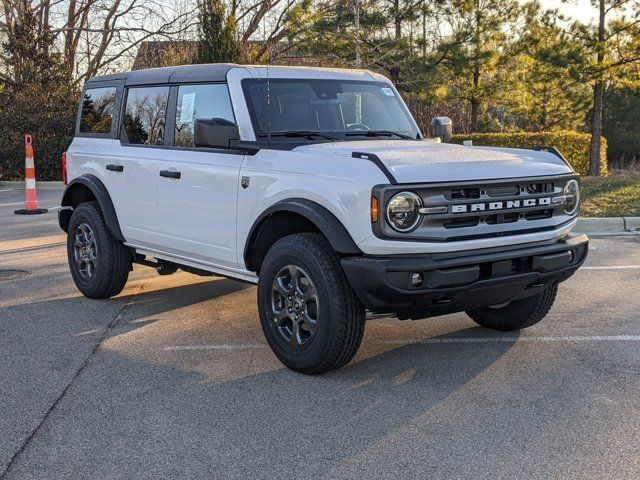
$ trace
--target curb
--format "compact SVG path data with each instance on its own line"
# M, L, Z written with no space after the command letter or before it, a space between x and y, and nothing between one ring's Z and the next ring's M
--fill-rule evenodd
M573 230L574 232L585 233L591 236L613 236L636 235L640 235L640 217L614 217L592 218L581 218L577 219L577 223Z
M623 219L625 223L625 229L629 231L640 232L640 217L623 217Z
M37 189L42 189L46 190L51 189L59 189L64 188L64 183L61 181L36 181L36 185ZM25 186L25 181L0 181L0 188L20 189L24 190Z

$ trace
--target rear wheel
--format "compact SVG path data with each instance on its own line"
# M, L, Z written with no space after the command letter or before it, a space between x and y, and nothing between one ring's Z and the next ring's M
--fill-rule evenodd
M343 272L336 254L322 236L314 233L302 233L285 237L276 242L268 252L261 266L258 288L258 300L261 323L267 341L278 358L289 368L307 374L318 374L342 367L351 360L359 348L364 332L364 309L352 290Z
M67 243L68 261L73 279L77 287L85 296L96 299L112 297L121 292L127 280L131 265L131 258L129 250L119 241L112 237L105 223L101 211L97 202L88 202L80 204L74 211L69 223L67 234Z
M553 283L540 293L530 297L494 306L476 308L466 312L475 322L484 327L496 330L505 331L517 330L529 327L539 322L546 316L554 302L557 293L558 285Z

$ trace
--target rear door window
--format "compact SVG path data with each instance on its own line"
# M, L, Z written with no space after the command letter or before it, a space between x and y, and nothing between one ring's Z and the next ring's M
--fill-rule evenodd
M169 93L169 86L158 86L156 87L143 87L129 88L127 98L124 122L126 137L124 141L129 144L164 145L166 116Z
M106 87L102 88L93 88L87 89L84 93L82 101L82 108L79 129L81 133L98 134L107 134L111 132L115 108L116 96L116 87Z
M194 147L194 127L196 120L220 120L222 125L226 122L236 123L227 86L226 84L204 84L202 85L183 85L179 87L178 92L175 128L175 145L183 147Z

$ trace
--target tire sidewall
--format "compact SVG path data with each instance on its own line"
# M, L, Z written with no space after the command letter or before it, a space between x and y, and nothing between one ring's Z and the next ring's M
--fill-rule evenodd
M304 370L315 366L325 357L332 346L332 341L335 337L336 319L345 314L336 307L336 302L331 300L337 293L332 288L323 267L311 251L301 245L292 242L284 243L279 242L274 245L267 255L262 265L258 286L258 300L261 323L264 334L270 346L283 363L296 369ZM292 347L277 331L272 324L272 307L271 300L273 280L279 271L287 265L297 265L307 273L314 284L318 293L320 311L316 334L309 342L299 347Z
M69 222L67 240L67 248L68 260L71 274L76 284L81 291L86 294L90 294L103 280L104 275L107 275L110 269L109 261L110 255L110 239L102 227L104 226L96 217L97 213L94 208L87 204L81 204L74 212ZM74 254L74 244L76 229L82 223L88 224L92 230L95 237L97 261L96 271L91 279L83 278L79 273Z

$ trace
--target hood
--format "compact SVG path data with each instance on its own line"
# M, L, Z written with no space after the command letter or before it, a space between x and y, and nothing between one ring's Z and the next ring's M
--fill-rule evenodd
M413 141L405 140L379 140L335 142L314 144L297 147L293 151L317 154L325 154L351 157L352 152L358 152L375 154L387 167L399 183L466 181L536 176L560 175L572 172L562 159L548 152L520 149L464 146L453 144L444 144L430 139Z

